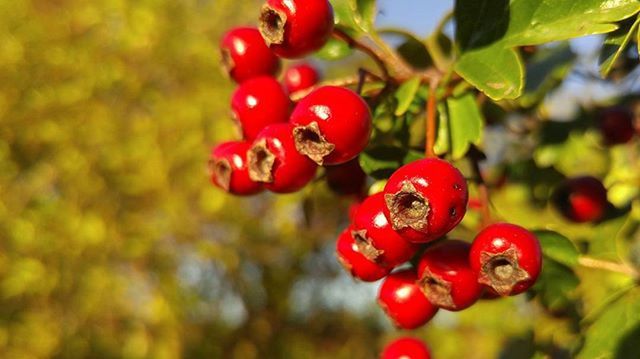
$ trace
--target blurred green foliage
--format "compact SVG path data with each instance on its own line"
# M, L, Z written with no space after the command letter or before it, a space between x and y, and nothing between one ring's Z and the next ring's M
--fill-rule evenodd
M230 26L253 23L259 11L259 1L139 0L21 0L0 2L0 235L0 358L372 358L387 341L398 335L374 304L376 284L355 283L342 272L333 257L333 238L345 224L348 200L334 198L320 182L299 194L275 197L267 194L246 200L228 196L210 186L205 169L210 144L233 137L227 102L233 85L218 70L217 38ZM577 315L547 311L542 304L523 297L483 302L462 313L441 312L431 324L413 333L429 342L437 358L530 358L538 351L561 358L580 344ZM567 225L552 212L535 204L536 194L549 192L543 180L537 188L514 173L512 182L493 197L499 216L530 227L551 229L585 241L605 255L612 245L592 238L614 239L626 222L619 219L597 228ZM558 265L549 275L566 270L580 278L581 284L560 282L569 291L549 300L563 305L577 300L574 291L581 293L585 313L603 303L610 292L629 286L626 277L607 273L585 276ZM561 151L575 153L592 142L588 132L569 142L577 149L548 146L535 153L542 166L570 167ZM611 155L618 172L609 171L612 184L628 176L627 155L618 148ZM457 235L469 240L478 215L472 212ZM364 29L371 26L366 18L357 20ZM590 163L604 166L608 159ZM630 197L620 194L622 204ZM604 324L590 330L601 331Z

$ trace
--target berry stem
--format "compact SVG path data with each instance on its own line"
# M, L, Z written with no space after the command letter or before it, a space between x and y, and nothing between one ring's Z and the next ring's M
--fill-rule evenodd
M382 77L386 80L392 79L391 77L385 61L384 60L384 54L379 50L364 43L358 41L342 30L335 27L333 34L334 37L347 43L349 47L359 50L366 54L377 64L380 69L382 73Z
M626 264L619 263L602 260L584 256L579 257L579 264L584 267L588 268L606 270L612 272L623 274L630 276L635 279L640 279L640 273L634 268Z
M430 86L428 98L427 102L426 115L426 133L425 156L428 158L433 158L437 157L434 151L434 147L436 139L436 108L437 104L436 99L436 89L435 82L432 82L432 85Z
M303 98L307 95L320 87L329 86L345 87L347 86L360 85L362 78L361 72L360 74L341 78L324 81L304 90L297 91L291 94L290 97L293 102L298 101ZM382 79L376 75L370 72L366 71L364 73L364 82L382 81Z
M481 205L481 225L483 228L492 223L490 208L490 195L488 187L485 182L479 165L480 160L483 156L482 152L472 145L472 146L468 154L478 189L479 198Z

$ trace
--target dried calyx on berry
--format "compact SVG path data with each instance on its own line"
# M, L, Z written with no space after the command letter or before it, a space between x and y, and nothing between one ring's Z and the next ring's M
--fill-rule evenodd
M251 180L248 171L246 157L251 144L241 141L231 141L220 144L212 149L211 156L208 165L209 172L212 183L230 193L238 195L250 195L258 193L263 189L261 184Z
M488 226L479 233L474 240L469 256L470 265L477 274L479 283L483 284L501 296L515 295L526 291L534 284L538 277L542 266L542 255L539 242L533 233L519 226L506 223L499 223Z
M366 282L371 282L376 281L386 276L392 269L379 263L370 260L361 253L358 245L352 234L354 229L350 226L341 233L336 243L336 255L340 263L346 271L350 273L353 277Z

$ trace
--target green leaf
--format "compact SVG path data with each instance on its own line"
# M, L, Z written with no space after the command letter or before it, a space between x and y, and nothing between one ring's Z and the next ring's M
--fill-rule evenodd
M595 358L601 359L616 358L637 358L637 343L640 342L640 289L636 288L608 306L607 310L603 311L596 321L586 330L584 347L576 358L580 359Z
M534 233L540 242L544 256L552 259L559 263L563 264L569 267L575 267L578 263L579 253L574 243L564 236L556 232L543 230L535 231Z
M353 49L349 47L347 43L343 41L334 38L330 38L327 42L314 56L320 59L332 61L339 60L348 56L353 53Z
M622 24L619 29L608 34L604 42L602 52L600 58L600 72L602 77L606 77L609 73L619 58L627 48L631 38L635 36L638 29L638 25L640 24L640 16L634 21L627 21Z
M451 141L451 155L454 160L462 158L466 153L472 144L479 144L481 140L484 123L484 118L476 102L474 97L471 92L459 97L454 97L447 99L447 105L449 122L448 124Z
M508 99L515 99L521 95L524 85L524 67L521 59L519 55L515 50L504 48L502 42L488 47L471 50L462 54L455 64L455 71L467 81L483 92L493 100Z
M415 98L421 83L421 79L419 77L415 77L403 83L398 89L395 94L395 98L398 100L398 105L395 111L395 116L401 116L405 114L409 108L411 104Z
M434 152L438 155L443 155L449 152L450 148L449 122L449 118L445 104L441 103L442 104L438 104L438 112L439 116L438 121L438 126L436 142L434 145Z
M398 147L388 146L378 146L367 150L360 155L359 160L361 166L364 172L376 179L386 179L396 170L403 165L425 157L422 153Z
M331 0L334 11L334 15L336 20L336 24L350 30L360 33L369 33L374 30L374 25L377 12L376 1L374 0Z
M511 46L532 45L567 39L594 34L608 33L617 29L616 22L632 16L640 10L640 3L636 0L618 0L614 1L592 0L557 0L553 1L543 0L512 0L509 10L510 23L504 38L507 45Z
M575 298L576 293L575 291L579 283L579 279L572 269L550 258L545 258L542 271L533 288L534 292L538 295L541 303L544 307L554 312L562 311L571 306Z
M535 56L528 61L526 65L526 81L522 97L518 100L523 107L530 107L542 101L547 93L561 83L571 69L575 59L575 55L567 42L560 45L547 48L543 48L539 49Z
M356 21L360 27L364 32L369 33L374 29L375 20L377 13L377 8L375 0L356 0L356 4L357 12Z

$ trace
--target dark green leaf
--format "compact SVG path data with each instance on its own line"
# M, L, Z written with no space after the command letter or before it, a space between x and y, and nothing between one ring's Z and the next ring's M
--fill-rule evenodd
M395 94L395 98L398 100L398 105L395 111L395 116L401 116L405 114L416 96L419 86L420 88L421 80L419 77L415 77L403 83L398 89Z
M637 344L640 342L640 289L636 288L608 306L607 310L602 312L598 318L587 330L585 334L585 345L577 357L582 359L600 358L604 359L609 358L637 358L638 350Z
M607 76L619 58L624 52L628 48L631 38L635 37L640 23L640 16L635 21L630 19L624 22L620 26L620 28L615 31L608 34L605 40L600 58L600 72L603 77Z
M519 100L524 107L528 107L540 102L549 91L558 85L571 69L576 55L571 50L570 45L566 43L551 48L539 49L533 58L526 62L526 81L523 95Z
M404 164L411 162L418 159L423 158L423 156L420 152L408 150L402 148L389 146L379 146L367 150L361 154L359 158L360 164L364 172L377 179L386 179L396 170Z
M570 268L559 263L550 258L545 258L543 265L543 269L533 289L538 294L541 304L552 312L558 312L566 310L573 302L575 298L575 290L579 283L579 279L576 275Z
M449 122L448 124L451 141L451 154L454 160L462 158L468 150L471 144L479 144L482 137L484 122L483 116L476 102L474 97L471 92L459 97L454 97L447 99L447 106Z
M544 256L552 259L560 263L570 267L577 266L578 262L579 253L575 245L566 237L556 232L543 230L535 231L534 233L540 242Z

